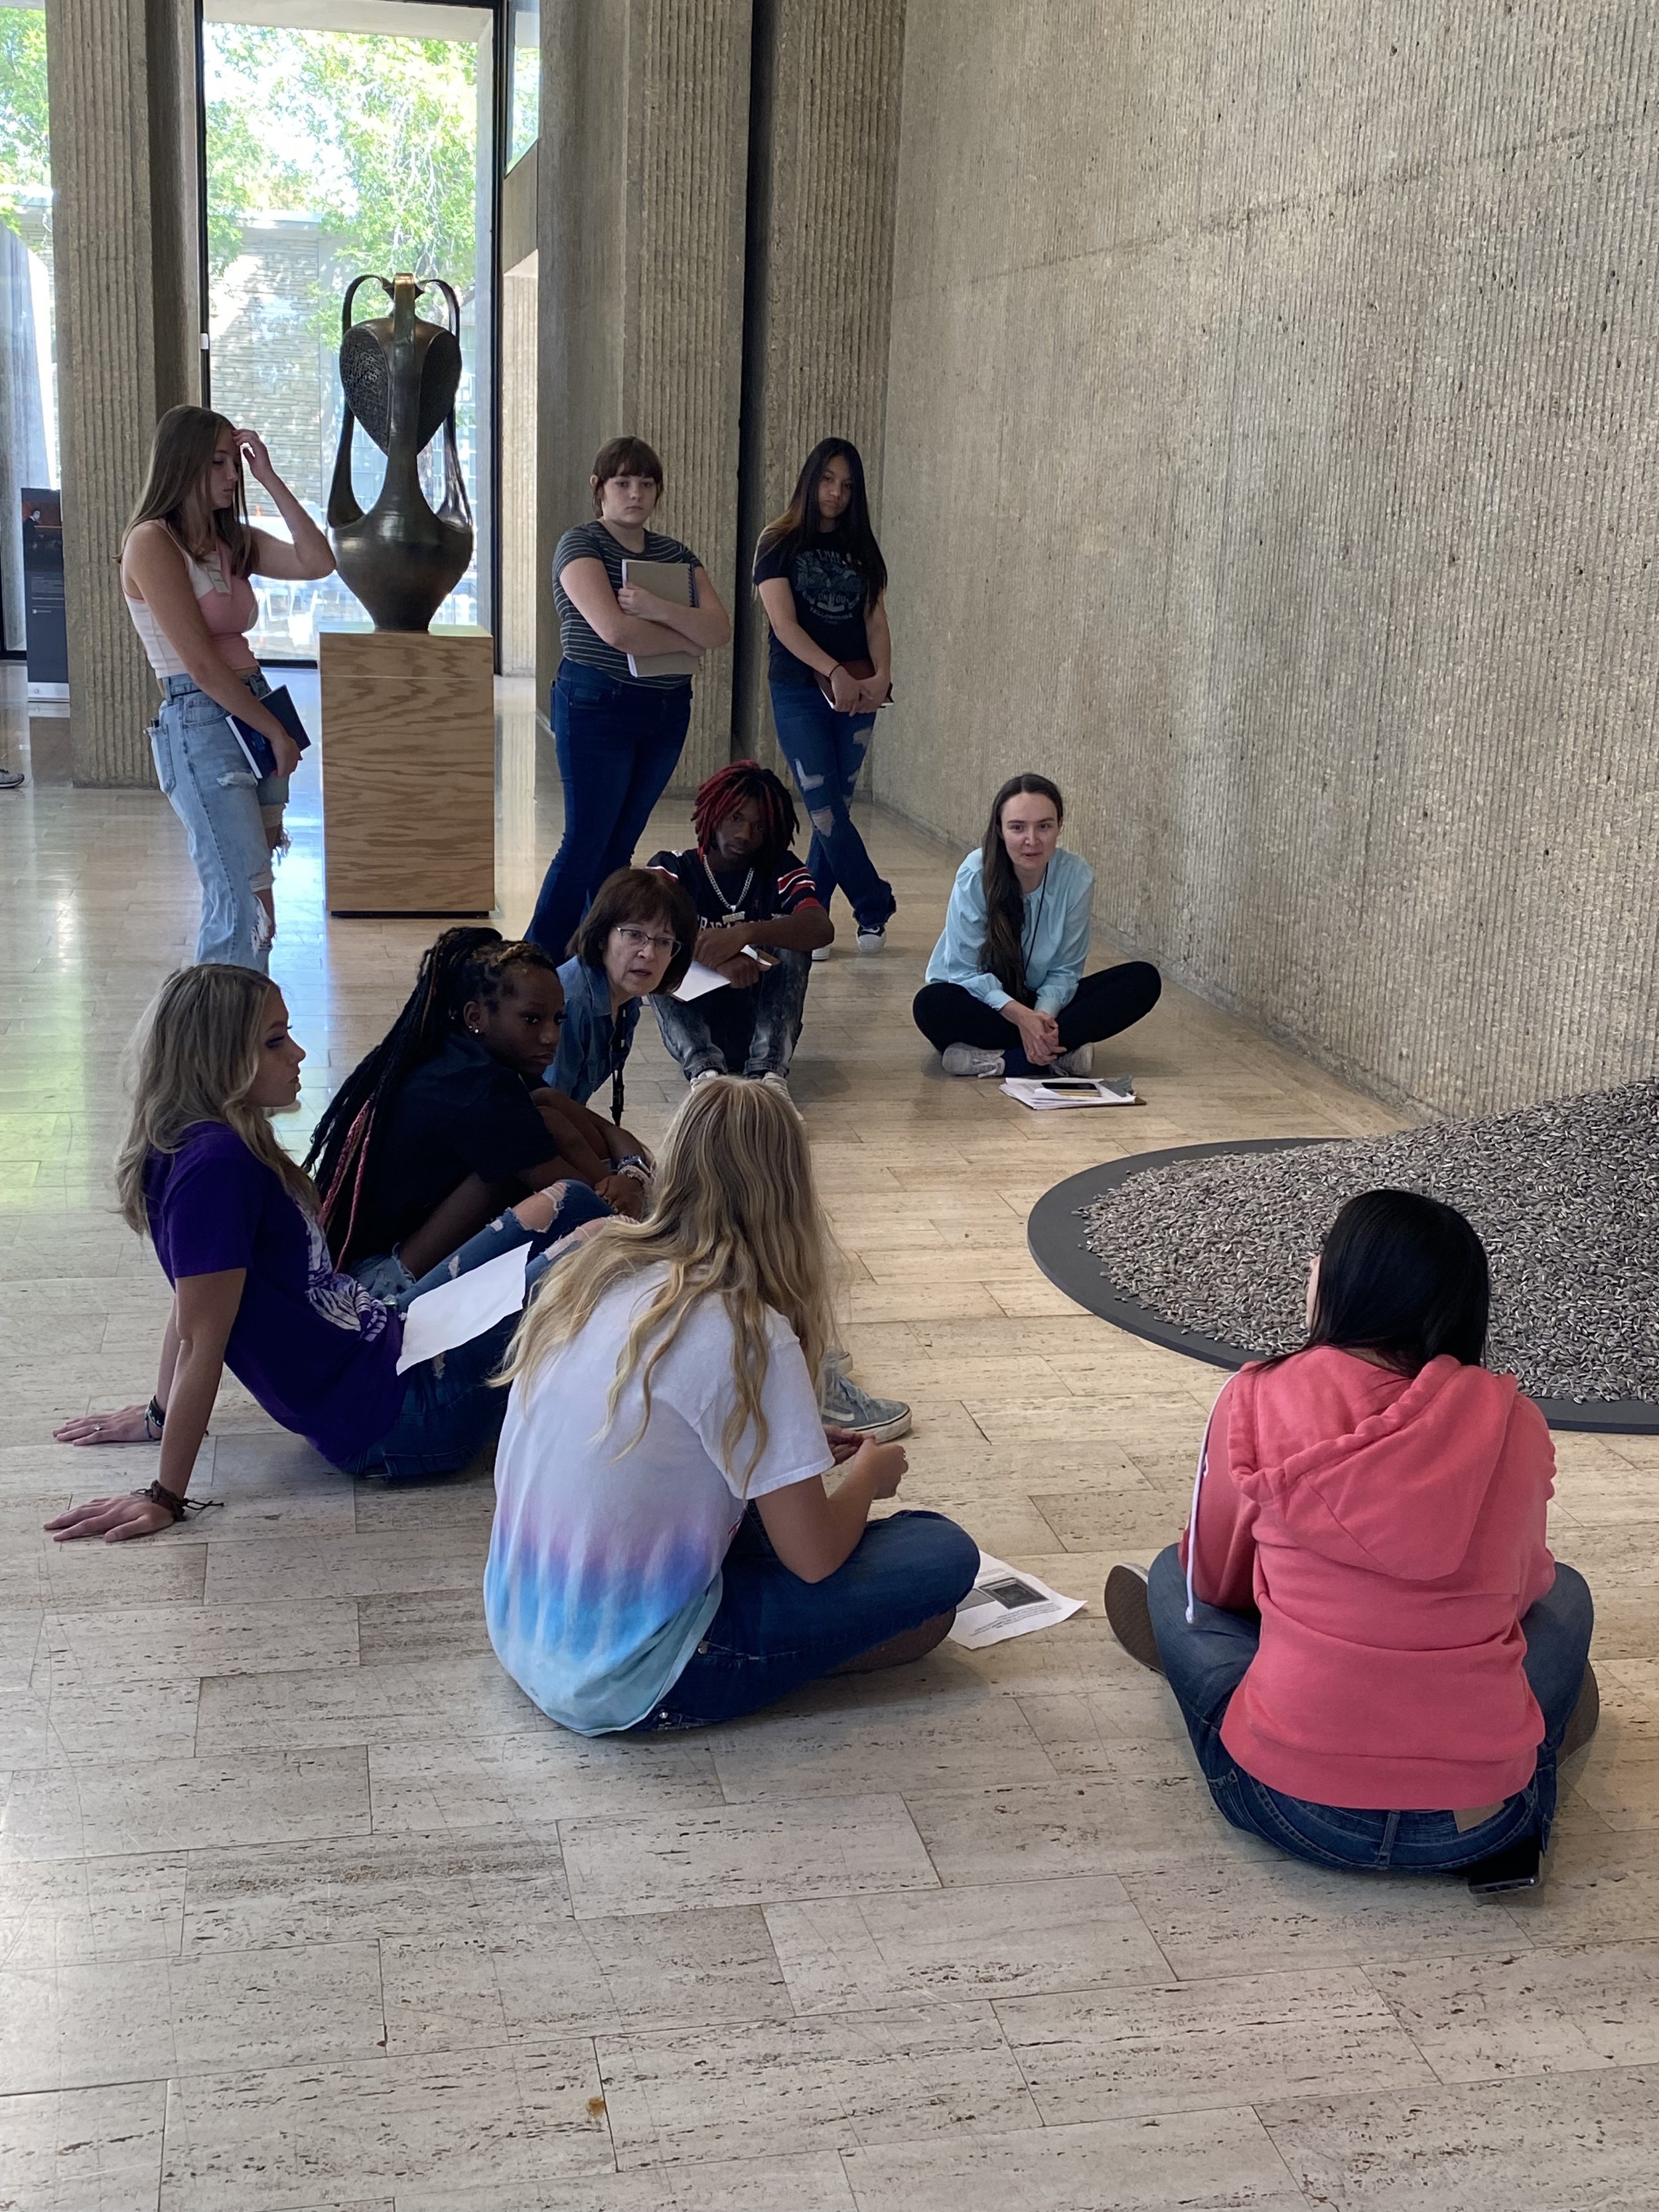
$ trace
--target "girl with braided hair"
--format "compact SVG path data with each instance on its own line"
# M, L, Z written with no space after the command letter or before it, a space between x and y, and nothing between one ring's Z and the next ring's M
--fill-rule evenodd
M494 928L465 926L446 931L423 955L415 989L387 1035L349 1076L319 1121L307 1162L319 1182L322 1222L337 1262L381 1295L393 1296L451 1254L516 1198L559 1182L585 1182L618 1212L638 1214L648 1168L640 1144L548 1087L543 1073L557 1053L566 1005L554 963L538 945L505 941Z
M832 942L835 930L811 876L791 848L799 825L794 803L779 777L750 759L720 769L697 789L692 811L696 844L683 852L659 852L649 866L679 885L697 911L696 960L721 975L726 987L686 1003L660 994L653 1001L665 1042L691 1083L728 1072L761 1081L788 1096L786 1079L802 1024L811 955Z

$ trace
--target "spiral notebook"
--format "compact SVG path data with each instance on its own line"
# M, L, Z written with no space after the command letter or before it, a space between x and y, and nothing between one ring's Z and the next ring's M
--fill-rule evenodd
M691 569L682 562L659 562L629 558L622 561L623 581L677 605L691 606ZM629 673L637 678L696 674L702 656L689 650L638 656L628 654Z

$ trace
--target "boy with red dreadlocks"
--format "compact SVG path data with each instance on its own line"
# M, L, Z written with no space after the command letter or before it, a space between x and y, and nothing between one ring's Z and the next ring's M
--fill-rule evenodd
M694 800L695 848L681 853L659 852L648 865L681 885L696 908L699 926L694 957L725 977L726 986L685 1003L661 992L651 1000L667 1046L693 1085L707 1075L729 1073L755 1079L789 1097L786 1079L801 1028L812 953L833 942L834 928L810 874L791 848L799 821L789 792L775 775L747 759L719 770L699 787ZM848 1354L837 1345L826 1358L820 1405L826 1424L884 1442L904 1435L911 1425L910 1408L902 1401L874 1396L853 1379Z
M786 1079L802 1023L811 953L832 942L835 930L809 872L790 847L799 827L794 802L778 777L753 761L738 761L708 778L695 795L693 815L696 846L682 853L659 852L648 866L672 878L688 893L698 915L696 960L721 974L727 988L687 1002L660 994L653 1000L665 1041L691 1083L708 1074L732 1073L759 1079L788 1096Z

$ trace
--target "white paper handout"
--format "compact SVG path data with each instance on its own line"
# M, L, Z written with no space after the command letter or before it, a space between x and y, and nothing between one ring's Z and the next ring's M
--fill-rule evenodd
M980 1649L1031 1631L1055 1625L1081 1609L1084 1601L1066 1598L1024 1570L1018 1571L981 1550L975 1583L960 1604L948 1638L970 1649Z
M532 1249L527 1243L501 1253L477 1268L453 1279L414 1298L405 1310L404 1339L397 1371L400 1374L419 1363L475 1340L505 1317L522 1310L526 1291L526 1273Z
M1002 1091L1030 1109L1040 1110L1132 1105L1137 1103L1132 1079L1121 1078L1006 1078L1000 1085Z
M672 995L681 1002L689 1002L718 989L729 988L726 977L717 970L693 959L682 982ZM763 968L769 968L776 963L751 946L744 946L744 951Z

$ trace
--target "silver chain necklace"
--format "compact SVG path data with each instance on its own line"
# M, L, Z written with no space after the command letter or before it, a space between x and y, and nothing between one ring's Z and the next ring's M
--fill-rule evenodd
M732 903L722 891L709 865L706 853L700 857L711 888L723 911L723 926L729 926L745 920L743 911L754 877L754 866L750 865L735 904Z

